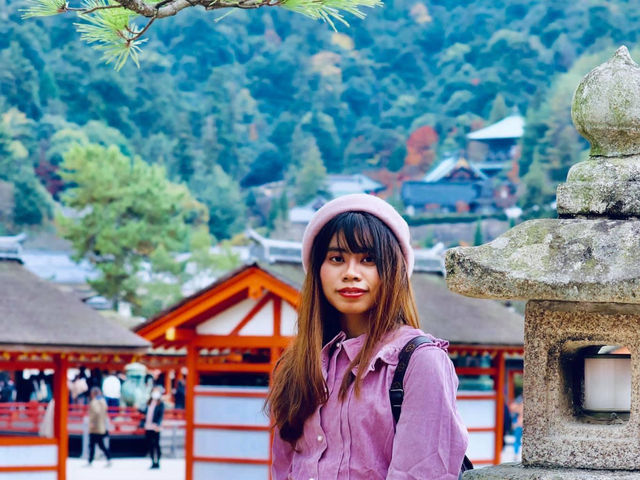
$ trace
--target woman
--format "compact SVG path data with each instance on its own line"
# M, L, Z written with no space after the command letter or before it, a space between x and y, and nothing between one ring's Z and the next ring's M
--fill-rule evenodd
M89 451L88 466L91 466L94 459L96 444L102 451L106 458L106 466L111 466L111 455L109 449L105 446L104 441L107 435L108 410L106 402L99 387L93 386L90 391L90 400L88 409L89 425Z
M399 479L442 480L457 479L468 441L466 430L456 410L457 377L446 350L448 342L429 336L431 342L419 346L413 354L404 378L404 398L401 415L396 426L390 407L389 389L401 349L412 339L425 334L420 330L410 280L414 261L407 224L389 204L373 196L356 194L335 199L316 212L304 233L302 253L306 274L298 316L298 335L277 366L267 401L275 426L272 479L356 480Z
M145 418L144 427L148 450L152 461L151 469L160 469L159 463L161 455L160 442L159 444L161 427L164 411L164 404L161 399L162 394L160 387L156 386L152 388L145 412Z

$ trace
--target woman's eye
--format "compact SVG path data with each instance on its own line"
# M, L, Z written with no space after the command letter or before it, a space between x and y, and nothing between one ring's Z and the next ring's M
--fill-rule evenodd
M375 263L375 261L374 257L370 256L365 256L362 261L363 261L363 263L371 264Z
M340 256L333 255L335 256L329 256L329 260L334 263L341 263L343 260L344 259Z

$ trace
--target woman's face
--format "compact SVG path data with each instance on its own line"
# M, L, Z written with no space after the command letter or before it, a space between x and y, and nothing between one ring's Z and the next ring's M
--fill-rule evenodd
M347 251L339 246L337 234L332 237L325 257L320 269L320 279L324 295L329 303L348 320L362 321L371 308L375 305L380 279L375 260L369 253L352 253Z

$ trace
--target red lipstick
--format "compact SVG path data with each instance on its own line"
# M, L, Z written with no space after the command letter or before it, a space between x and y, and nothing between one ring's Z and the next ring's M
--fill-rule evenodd
M338 294L339 293L343 296L349 298L356 298L361 296L368 292L367 291L362 289L349 287L350 288L345 288L338 290Z

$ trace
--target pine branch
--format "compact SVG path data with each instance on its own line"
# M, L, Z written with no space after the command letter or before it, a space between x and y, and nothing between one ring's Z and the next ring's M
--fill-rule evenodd
M144 29L140 29L131 21L137 14L118 5L114 8L105 8L115 4L108 4L103 0L90 0L84 4L87 11L92 10L91 14L82 16L87 23L79 23L75 24L83 40L90 44L98 44L94 47L103 52L103 58L108 64L113 62L115 70L120 70L130 57L138 67L139 63L140 44L145 41L140 39L141 35L146 31L154 19L150 20Z
M192 0L86 0L82 7L70 7L65 0L27 0L29 7L23 10L23 18L48 16L69 12L77 12L86 23L76 23L75 25L83 40L103 52L103 59L108 63L113 63L116 70L120 70L129 58L139 67L140 45L145 41L141 39L156 19L174 16L183 9L195 6L202 6L207 10L228 9L255 9L263 7L279 6L314 19L324 20L336 31L335 20L349 26L341 12L347 12L359 18L366 17L359 7L375 7L383 5L381 0ZM149 19L144 27L140 28L131 21L138 16Z
M335 30L336 30L333 20L337 20L347 26L350 26L339 11L348 12L359 18L364 18L366 15L358 8L363 6L372 8L383 5L381 0L284 0L282 4L283 8L293 11L314 19L320 19L326 22Z
M27 2L28 8L19 10L23 13L21 18L26 19L36 17L51 16L66 12L68 9L68 3L64 0L28 0Z

